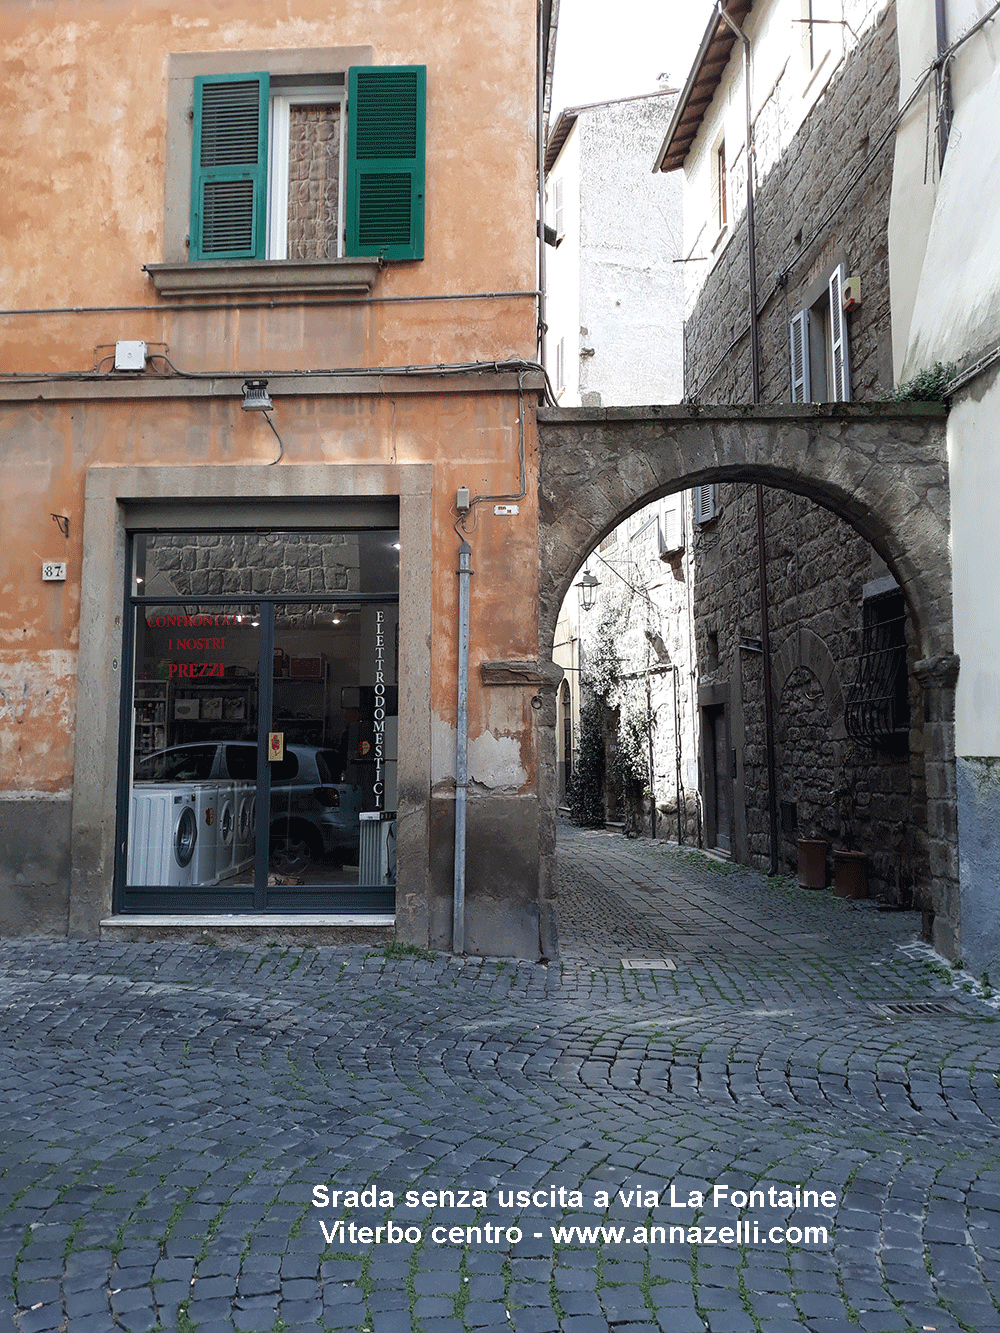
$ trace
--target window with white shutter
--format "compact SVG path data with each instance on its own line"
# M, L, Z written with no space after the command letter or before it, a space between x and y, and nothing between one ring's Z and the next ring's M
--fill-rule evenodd
M791 320L790 331L791 398L793 403L807 402L811 401L809 353L809 312L803 309Z
M844 265L839 265L828 278L823 293L815 303L798 312L790 322L789 330L791 402L834 402L851 401L850 357L847 320L843 308Z
M841 402L850 401L850 372L847 327L843 306L843 287L845 275L844 265L839 265L829 278L829 299L831 374L831 400Z
M683 492L666 498L663 503L660 556L665 559L683 550L685 543L683 499Z
M693 510L695 523L704 524L714 520L717 516L717 509L716 488L715 484L697 486L693 488Z
M564 191L564 182L561 178L555 181L553 189L553 209L554 215L553 220L557 241L563 238L565 234Z

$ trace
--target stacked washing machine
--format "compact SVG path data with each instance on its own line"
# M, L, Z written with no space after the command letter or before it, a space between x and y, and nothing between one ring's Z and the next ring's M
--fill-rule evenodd
M202 841L196 798L197 789L188 784L138 784L133 788L129 834L127 881L130 885L147 886L184 887L199 882L195 879L198 844Z
M235 788L238 784L231 780L219 783L216 811L216 882L232 877L235 869L238 805Z
M234 848L234 873L240 874L253 867L255 851L256 811L256 782L238 782L234 784L237 809L236 833Z
M193 868L191 883L196 886L208 886L218 882L219 849L219 785L215 783L199 783L192 787L194 808L197 821L198 835L192 864Z

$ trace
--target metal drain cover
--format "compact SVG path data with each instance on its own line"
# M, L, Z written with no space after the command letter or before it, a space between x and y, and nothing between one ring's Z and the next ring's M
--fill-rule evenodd
M623 970L676 970L676 964L670 959L658 958L656 959L621 959Z
M922 1001L902 1001L873 1003L870 1007L877 1014L890 1017L916 1017L949 1014L967 1014L968 1012L961 1003L953 999L942 999Z

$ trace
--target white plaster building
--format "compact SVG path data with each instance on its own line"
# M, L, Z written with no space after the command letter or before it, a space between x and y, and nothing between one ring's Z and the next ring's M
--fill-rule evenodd
M665 172L684 164L684 232L685 316L691 312L705 283L746 211L746 144L747 106L744 76L744 48L733 32L712 16L677 106L677 123L671 126L656 163ZM775 166L850 55L860 46L889 2L882 0L728 0L725 12L745 33L751 44L750 102L756 182L763 181ZM706 104L701 91L711 81L710 104ZM820 220L820 198L815 199L814 221Z
M558 245L547 249L546 364L560 406L607 407L679 402L682 394L683 362L680 181L651 173L653 158L673 109L675 93L665 90L636 97L571 108L560 113L550 133L546 156L548 224ZM676 838L678 808L684 840L697 838L697 774L690 604L691 505L685 493L665 497L641 509L605 538L587 566L600 583L594 610L582 614L577 588L565 601L556 636L555 660L567 673L559 695L558 729L561 795L579 739L579 673L602 618L614 617L620 631L619 646L624 672L647 693L646 707L653 735L652 768L662 836Z
M994 987L1000 977L1000 617L997 593L1000 540L996 511L1000 482L1000 150L1000 5L983 0L950 0L946 6L926 0L898 0L901 122L897 133L889 240L894 364L897 380L905 381L939 362L957 364L948 423L952 536L955 647L959 661L956 697L956 763L963 962L975 974L988 973Z
M547 249L545 362L560 406L619 406L679 402L682 395L682 267L679 263L681 240L681 193L679 183L651 174L650 165L673 108L675 93L666 91L562 110L550 131L546 155L547 219L559 243Z

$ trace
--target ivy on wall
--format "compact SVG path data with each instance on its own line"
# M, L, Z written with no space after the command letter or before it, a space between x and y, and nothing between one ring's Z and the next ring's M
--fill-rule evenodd
M631 597L613 609L607 608L597 630L596 640L587 652L581 678L583 701L581 708L578 759L567 796L572 822L585 827L602 827L611 812L623 816L626 835L643 831L644 796L648 786L649 721L644 681L624 673L618 646L628 621Z

